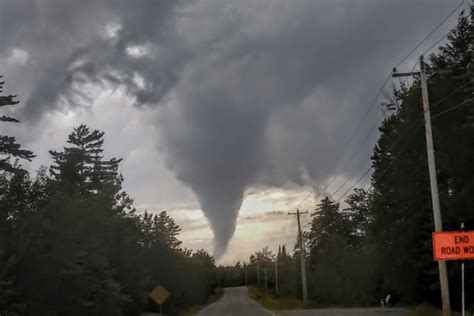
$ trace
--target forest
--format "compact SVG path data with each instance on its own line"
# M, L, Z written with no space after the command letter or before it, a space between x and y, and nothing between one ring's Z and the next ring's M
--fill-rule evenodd
M5 316L22 315L140 315L144 310L155 311L159 308L149 297L149 293L158 285L165 287L171 294L169 300L164 303L164 310L172 314L188 306L205 303L215 288L215 267L214 258L204 250L191 251L184 248L178 236L181 229L166 212L138 214L133 205L133 200L122 188L123 178L119 171L120 158L105 159L103 153L104 133L81 124L71 132L62 151L49 151L54 164L42 168L33 176L23 169L20 160L34 160L35 154L21 147L13 136L0 136L0 225L0 312ZM19 102L13 95L1 95L0 106L13 106ZM20 123L17 118L5 115L0 117L2 123Z
M386 115L379 129L380 135L371 157L370 188L355 188L346 198L324 197L311 211L311 223L303 232L304 250L296 245L281 245L276 253L266 248L253 254L244 262L217 267L213 257L204 250L187 250L179 239L180 227L165 211L137 213L132 199L122 188L123 178L120 172L121 158L104 158L105 133L82 124L72 130L61 151L50 150L53 163L32 174L23 168L22 162L34 159L36 154L21 146L13 136L0 135L0 310L3 315L139 315L143 310L157 311L157 306L147 295L159 284L172 293L164 307L171 315L190 305L204 304L219 286L255 285L277 297L301 299L300 256L302 250L306 260L309 298L320 306L377 306L381 297L391 294L393 304L409 305L426 304L441 305L437 265L433 258L431 240L433 221L419 77L401 83L382 106ZM467 230L474 230L474 92L473 7L471 12L460 16L456 27L449 33L447 43L429 56L427 68L436 161L444 229L457 231L463 222ZM460 268L460 262L448 262L452 306L457 310L460 304ZM467 302L474 305L474 263L466 262L466 284ZM0 82L0 108L13 107L20 101L3 91L6 82ZM19 118L3 115L0 124L20 124Z

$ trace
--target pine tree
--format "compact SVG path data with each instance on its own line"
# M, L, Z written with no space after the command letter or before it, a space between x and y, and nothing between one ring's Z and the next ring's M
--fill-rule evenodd
M112 194L119 193L121 186L122 178L118 173L119 164L122 160L114 158L107 160L103 160L103 139L104 133L97 130L91 131L86 125L82 124L74 129L68 137L67 143L71 144L72 146L64 148L62 152L50 151L55 163L51 168L51 173L56 180L65 184L73 191L77 190L81 193L87 193L91 194L106 191Z
M346 234L348 246L357 248L361 248L366 244L369 231L369 227L371 220L370 208L371 206L371 198L370 193L362 189L358 189L356 188L352 194L350 194L346 200L347 207L342 210L342 216L344 216L346 223Z
M10 172L18 171L16 164L12 164L10 160L12 158L24 159L30 161L35 156L31 151L20 148L22 147L16 141L15 137L3 135L0 135L0 171L2 170ZM15 100L16 95L2 95L3 89L4 81L0 81L0 108L9 105L13 106L19 103L19 101ZM1 115L0 118L0 122L19 123L19 120L13 117L5 115ZM3 78L0 74L0 79Z
M145 211L141 218L140 225L141 226L142 238L141 243L147 248L157 247L166 248L175 251L180 251L180 247L182 243L177 237L181 229L169 215L164 211L154 215Z
M317 211L311 214L312 219L311 222L311 226L309 231L306 235L306 241L308 245L311 250L311 253L319 251L321 250L317 250L323 245L325 240L332 232L337 231L341 227L340 223L342 220L342 215L339 209L339 204L332 201L327 197L321 201L317 207Z

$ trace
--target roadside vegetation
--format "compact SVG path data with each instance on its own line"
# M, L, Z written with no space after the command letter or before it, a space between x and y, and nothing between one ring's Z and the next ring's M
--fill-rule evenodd
M441 309L430 306L420 306L406 313L405 316L442 316L443 314ZM452 316L461 316L461 313L454 312L453 311ZM466 315L471 315L470 311L466 311Z
M12 136L0 135L0 311L2 315L16 316L23 315L66 315L73 316L138 315L145 310L158 311L158 306L149 297L149 293L158 285L164 286L170 293L170 298L163 304L164 311L171 315L189 306L206 303L216 284L215 265L213 257L203 250L191 251L184 248L178 237L181 229L165 211L139 213L135 210L132 199L122 188L123 178L119 170L121 159L115 158L105 159L103 153L104 133L81 124L71 132L62 149L49 151L53 162L50 166L41 168L33 175L22 168L21 161L34 159L34 153L22 148ZM11 95L0 95L0 107L17 105L18 101ZM0 124L10 124L19 123L19 119L3 115L0 119Z
M262 290L255 286L249 286L248 289L250 298L256 301L264 307L271 310L286 309L295 309L314 308L318 307L316 303L312 303L304 304L302 300L294 298L282 298L275 295L269 294L265 294Z

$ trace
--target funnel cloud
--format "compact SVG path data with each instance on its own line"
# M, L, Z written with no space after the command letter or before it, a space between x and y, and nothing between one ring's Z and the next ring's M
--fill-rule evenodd
M324 194L325 185L332 176L348 176L353 170L367 166L367 157L376 136L371 129L384 115L377 107L370 113L368 123L352 143L345 145L384 78L400 57L418 42L451 7L450 1L438 1L427 7L423 1L304 1L211 1L201 0L189 1L45 0L41 1L5 0L0 2L0 69L23 102L19 115L27 124L33 124L50 112L89 106L93 101L92 87L104 89L124 89L138 107L156 109L157 117L154 123L160 139L159 148L165 156L167 165L179 180L192 189L214 233L215 256L219 257L225 252L236 228L236 219L246 191L263 186L311 185ZM359 153L350 159L349 169L336 175L334 163L349 151Z

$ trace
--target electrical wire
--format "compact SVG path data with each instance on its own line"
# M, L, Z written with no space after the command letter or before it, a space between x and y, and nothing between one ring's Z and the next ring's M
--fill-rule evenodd
M453 90L450 94L430 107L433 108L441 103L455 93L460 90L467 85L471 83L469 82L465 83L465 84L454 91ZM434 29L434 31L438 29L464 2L463 0L456 8L452 10L450 14ZM450 34L448 33L437 41L435 43L422 53L422 55L429 51L438 44L446 37ZM419 44L400 62L395 66L395 68L399 66L406 58L420 46L432 33L431 33ZM340 185L332 195L332 197L340 191L347 183L347 181ZM337 177L332 177L325 187L329 187L334 181ZM410 72L414 72L415 69L419 62L418 60L411 68ZM346 169L348 167L343 165L337 173L338 173ZM409 78L408 76L402 83L402 85L405 85ZM380 95L387 82L387 80L379 93L376 98ZM366 117L367 113L363 116ZM352 176L348 178L351 179Z
M464 105L470 103L468 102L474 101L474 97L469 99L468 99L462 102L441 112L436 114L437 115L432 116L431 119L435 119L443 115L460 107Z
M431 117L431 119L435 119L468 103L474 101L474 97L464 101ZM370 167L368 170L367 169L358 180L336 200L336 204L353 189L374 167ZM454 90L442 99L438 101L429 108L431 109L437 106L469 84L471 83L469 81L458 88ZM392 162L382 173L374 182L376 182L386 173L393 162ZM408 143L407 141L402 149L397 155L394 159L394 162L402 152L406 149ZM397 145L397 144L401 139L400 137L392 146L390 146L389 150ZM423 114L420 114L415 121L419 120ZM333 198L338 191L337 191L330 197ZM419 126L415 133L422 127ZM372 184L368 190L370 190L373 186ZM347 180L343 185L347 184Z
M421 55L425 55L426 53L430 51L434 48L447 37L450 33L449 32L447 33L442 37L438 40L431 46L427 49L421 53Z
M391 74L388 74L388 75L380 89L379 88L378 92L362 117L359 121L351 136L346 142L346 146L344 147L349 147L350 143L352 142L362 126L364 121L367 117L368 115L373 109L378 99L383 92L385 88L391 77ZM306 195L304 199L296 206L299 207L310 197L316 193L313 191ZM337 166L340 161L341 160L337 160L332 166L329 170L332 170ZM327 183L326 188L330 185L328 184Z
M430 106L430 110L438 106L456 93L460 91L472 82L468 81L451 92L440 100ZM332 200L336 195L340 191L345 187L348 182L352 180L354 176L359 172L357 170L351 174L346 180L346 181L342 183L330 197ZM367 174L373 168L371 167L365 171L361 178L356 181L356 182L349 190L345 191L337 201L338 202L349 192L351 191L353 187L359 183ZM462 103L455 106L455 107L451 108L439 113L431 117L433 119L457 108L474 99L469 99ZM303 201L298 204L298 207L312 195L315 193L311 191L311 193L307 195ZM397 145L401 141L402 137L401 137L388 149L390 150ZM422 117L424 113L422 113L414 120L417 121ZM330 182L326 186L326 188L334 181L335 177L333 177ZM338 173L342 171L347 167L347 165L339 169ZM415 64L413 68L417 65Z
M409 53L396 64L394 68L396 68L399 66L434 34L455 12L464 4L465 0L462 0L442 21L415 46ZM364 121L372 110L381 94L382 94L385 88L391 77L391 75L389 75L376 95L373 101L364 114L358 124L352 135L347 142L347 146L351 143L359 131ZM422 55L434 48L438 44L450 34L447 33L422 53ZM307 199L315 193L314 191L308 194L298 205L298 207L302 205ZM364 173L362 178L358 179L355 184L355 185L362 180L364 176L368 174L372 168L372 167ZM341 189L347 184L347 180L342 186L340 186L332 196L333 196ZM332 177L330 181L326 186L326 189L334 181L335 177ZM418 60L413 66L411 72L415 69L418 64ZM338 165L338 161L336 164L330 169L334 169ZM404 80L403 84L405 84L408 78ZM341 170L346 168L344 165ZM346 193L339 198L340 200ZM439 101L437 104L441 103L443 101ZM445 97L446 100L451 94L449 96ZM444 114L443 112L439 114Z
M453 95L461 90L470 84L472 83L469 81L468 81L456 89L450 92L447 96L443 97L443 98L432 105L430 105L430 110L436 107Z
M377 178L375 182L379 181L397 161L400 157L400 156L406 149L408 147L409 141L407 141L403 147L395 156L395 157L382 172ZM333 203L339 203L342 198L346 196L364 177L374 168L372 166L366 170L348 190L337 200ZM318 232L323 230L331 226L344 217L340 213L336 218L327 225L322 228L321 228L314 232ZM415 132L416 133L419 131L422 126L423 125L419 125ZM370 190L373 186L372 184L367 190Z
M426 35L424 39L417 44L405 57L396 64L395 69L399 66L412 54L429 38L457 11L460 7L464 4L465 0L462 0L442 21L427 35Z
M372 110L381 94L382 94L385 88L391 77L391 74L389 74L373 100L361 119L358 124L351 136L346 143L345 147L351 148L349 147L350 143L352 142L362 126L362 124ZM333 171L333 169L337 166L340 161L339 159L330 169ZM334 176L326 186L327 187L335 180Z

